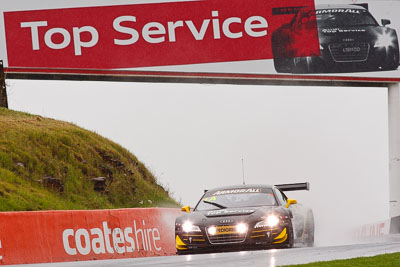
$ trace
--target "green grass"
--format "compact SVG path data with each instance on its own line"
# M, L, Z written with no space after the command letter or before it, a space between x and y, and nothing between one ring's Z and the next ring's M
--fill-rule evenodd
M168 191L158 184L153 174L131 153L119 145L101 136L68 123L0 108L0 211L50 210L71 209L103 209L158 206L169 206L176 207L179 205L169 195ZM64 192L58 192L43 186L42 179L46 176L59 178L64 185ZM107 192L96 192L90 178L107 177Z
M298 267L356 267L396 267L400 266L400 253L395 253L391 254L385 254L372 257L363 257L346 260L339 260L323 262L319 262L306 264L296 265L288 265L291 267L295 266Z

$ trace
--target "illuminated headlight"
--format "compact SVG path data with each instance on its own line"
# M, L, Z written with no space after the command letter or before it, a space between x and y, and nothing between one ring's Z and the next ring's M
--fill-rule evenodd
M280 221L278 217L274 215L269 215L266 220L258 222L255 226L255 228L273 227L278 225Z
M209 235L215 235L217 231L216 227L214 226L212 226L207 229Z
M324 50L323 46L321 45L319 45L320 49L320 50Z
M238 233L243 234L247 232L247 225L243 223L240 223L236 225L236 230Z
M381 33L383 34L379 34L375 43L374 47L387 47L392 46L394 45L395 37L393 34L386 32Z
M277 225L278 225L279 221L279 218L278 217L274 215L269 215L271 216L268 216L267 220L267 224L268 226L273 227Z
M187 221L182 225L182 228L185 233L186 232L199 232L201 231L199 227L195 225L194 226L191 222Z

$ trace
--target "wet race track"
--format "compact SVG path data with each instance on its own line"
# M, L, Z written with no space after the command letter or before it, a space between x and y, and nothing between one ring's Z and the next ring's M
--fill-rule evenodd
M253 267L260 266L277 266L293 264L299 264L320 261L326 261L338 259L346 259L360 257L365 257L388 253L400 252L400 235L393 235L375 240L353 245L332 246L307 248L277 249L254 251L248 251L224 253L201 254L197 255L174 256L170 256L115 260L92 261L59 263L47 264L37 264L32 266L59 267L76 267L86 266L95 267L140 266L217 266L221 267L236 266L249 266ZM27 265L18 265L21 266L29 266Z

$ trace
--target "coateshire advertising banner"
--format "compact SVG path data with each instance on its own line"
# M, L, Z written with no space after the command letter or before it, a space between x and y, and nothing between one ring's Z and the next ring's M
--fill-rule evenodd
M218 74L239 77L252 77L276 79L341 80L400 82L399 59L399 45L397 33L400 28L400 20L396 13L400 8L399 1L389 0L385 1L371 0L362 1L294 0L133 0L74 1L70 0L13 0L1 5L0 59L4 60L6 70L11 73L94 74L98 73L124 76L156 73L160 76L185 76L190 75L217 78Z
M171 255L175 254L174 222L176 217L180 215L180 211L176 209L150 208L146 209L127 209L80 211L50 211L28 212L0 212L0 265L73 261L160 256Z

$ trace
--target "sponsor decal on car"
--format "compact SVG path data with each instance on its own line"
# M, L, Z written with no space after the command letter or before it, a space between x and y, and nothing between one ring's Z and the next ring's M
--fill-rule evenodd
M216 201L216 197L214 196L212 197L207 197L203 198L203 201L211 202Z
M220 216L227 215L244 214L249 214L254 212L256 210L252 209L231 209L229 210L223 209L221 210L212 210L207 212L206 216Z
M248 188L246 189L240 189L224 190L220 190L213 193L213 195L219 195L232 194L249 193L260 193L261 191L261 189L259 188Z

